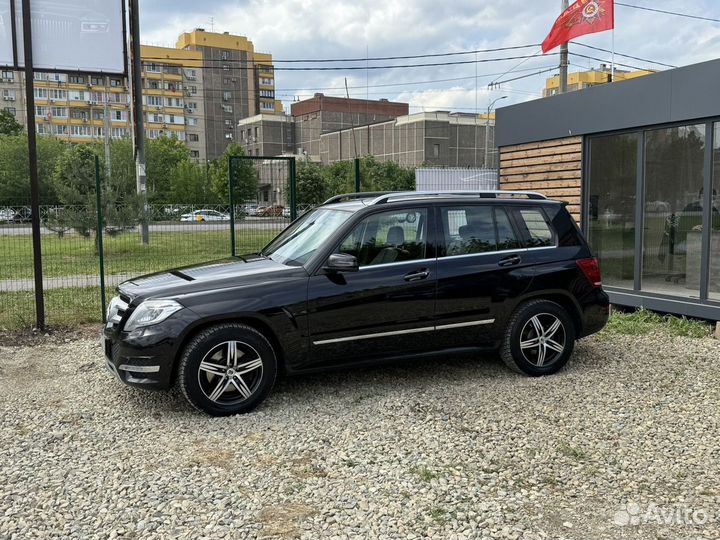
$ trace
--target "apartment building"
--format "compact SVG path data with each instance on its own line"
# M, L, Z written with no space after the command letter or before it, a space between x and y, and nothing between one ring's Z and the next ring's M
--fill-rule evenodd
M256 156L277 156L285 154L292 154L296 152L295 137L295 124L292 116L281 114L260 114L238 121L238 141L244 148L247 155Z
M596 69L569 73L567 88L569 92L609 83L612 78L612 71L611 66L603 63ZM655 71L645 70L629 71L615 68L614 77L615 82L625 81L652 74ZM543 90L543 97L547 97L559 94L560 84L560 79L558 74L546 79L546 84Z
M271 54L255 53L253 43L243 36L213 33L199 29L180 36L177 47L141 46L144 120L147 139L154 139L163 136L172 136L186 143L193 158L199 161L211 160L222 154L230 143L234 142L237 121L248 116L282 113L282 104L275 99L274 71ZM122 76L75 73L53 73L37 72L34 76L37 132L42 135L52 135L71 142L104 141L106 130L112 138L132 137L131 99L128 80ZM26 125L24 73L4 70L0 72L0 106L15 115L19 123Z
M273 114L282 112L282 105L280 101L275 100L275 78L271 55L255 52L253 43L245 37L224 33L208 32L200 28L191 32L181 34L176 45L177 50L200 53L202 61L205 120L205 143L208 159L213 159L224 152L227 146L235 142L237 123L242 119L260 114Z

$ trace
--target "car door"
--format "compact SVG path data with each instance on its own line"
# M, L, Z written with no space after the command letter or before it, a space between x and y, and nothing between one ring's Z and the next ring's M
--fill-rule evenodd
M436 306L436 343L443 347L458 347L480 345L497 340L504 330L508 314L508 300L521 294L533 279L527 272L526 250L519 240L518 234L506 209L498 204L465 204L438 207L438 288Z
M428 240L432 235L433 222L430 207L414 207L376 212L361 219L333 252L350 254L358 258L358 272L328 273L321 269L310 278L308 291L309 325L311 337L311 362L318 366L344 363L402 354L431 347L436 279L436 262L434 246Z

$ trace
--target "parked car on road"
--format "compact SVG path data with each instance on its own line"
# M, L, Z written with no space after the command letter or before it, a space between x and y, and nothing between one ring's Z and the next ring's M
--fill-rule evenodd
M229 221L230 217L229 214L211 210L202 209L181 215L180 220L182 222L198 222L221 221Z
M258 208L256 216L261 217L279 217L283 215L284 206L279 205L275 205L273 206L267 206Z
M256 203L247 203L243 205L242 205L241 209L245 216L256 216L258 211L259 207Z
M250 412L268 396L278 375L366 365L383 361L442 355L469 350L496 350L511 369L530 376L550 375L562 369L572 354L576 340L600 330L608 322L609 300L602 288L598 263L563 203L530 192L430 193L407 192L376 195L354 194L336 197L303 215L258 253L137 278L121 284L108 309L104 338L106 365L122 383L145 388L168 389L176 383L192 406L216 416Z
M12 208L0 208L0 222L4 223L9 222L14 222L17 214L16 211Z

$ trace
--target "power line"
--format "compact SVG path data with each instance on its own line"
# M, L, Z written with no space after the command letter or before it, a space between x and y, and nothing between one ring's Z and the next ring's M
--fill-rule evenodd
M494 86L503 84L530 77L553 71L557 69L557 67L551 67L553 68L544 69L537 72L519 76L513 78L495 82L491 83Z
M720 23L720 19L699 16L676 12L654 8L644 7L646 6L639 6L615 1L615 5L646 11L659 13L676 16L698 20Z
M608 60L573 52L570 52L571 55L596 61L602 63L608 64L612 63ZM616 62L615 61L615 65L625 67L636 70L643 71L654 71L652 70L647 70L644 68L632 65Z
M646 62L670 68L677 68L677 66L634 56L615 52L615 55L636 60L643 62ZM607 49L602 48L581 43L573 42L573 45L577 45L591 49L607 53L612 53L612 51Z

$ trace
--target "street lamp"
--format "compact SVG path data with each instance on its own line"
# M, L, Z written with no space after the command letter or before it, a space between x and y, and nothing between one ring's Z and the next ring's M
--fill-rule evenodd
M488 168L487 163L488 165L488 155L489 151L488 142L489 127L490 115L491 110L497 101L508 98L506 95L501 97L497 98L490 103L487 110L485 132L485 147L484 160L483 164L484 168Z

